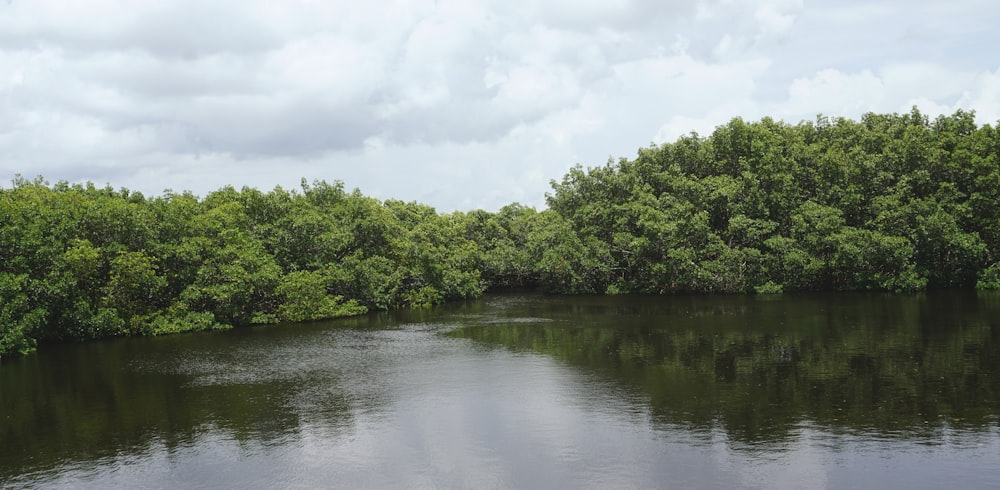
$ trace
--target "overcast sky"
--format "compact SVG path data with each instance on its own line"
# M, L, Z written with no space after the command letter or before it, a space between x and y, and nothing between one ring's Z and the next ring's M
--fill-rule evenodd
M1000 121L1000 7L992 0L809 1L805 0L672 0L328 1L181 0L149 2L105 0L0 0L0 185L7 187L14 174L125 187L155 196L168 189L204 195L225 185L297 188L301 178L338 180L373 197L420 201L443 211L497 208L515 201L541 208L551 179L560 179L573 164L598 165L613 157L633 157L638 149L695 131L704 136L733 117L755 120L767 115L795 123L823 114L857 118L865 112L906 112L913 104L930 115L975 109L980 125Z

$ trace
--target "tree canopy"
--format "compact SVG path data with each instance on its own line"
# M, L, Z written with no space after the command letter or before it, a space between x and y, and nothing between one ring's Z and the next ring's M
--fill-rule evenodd
M253 324L306 321L361 314L373 309L424 306L479 295L490 288L537 287L553 293L770 293L806 290L862 290L915 291L931 288L1000 288L1000 130L975 124L971 111L930 119L915 108L908 114L866 114L860 121L824 117L793 125L766 118L750 124L737 117L705 138L693 133L672 143L640 149L636 158L613 160L594 168L573 167L547 196L548 209L540 211L514 203L492 213L481 210L443 214L417 202L382 201L344 190L342 182L303 182L299 190L221 189L203 197L169 191L152 199L126 189L18 178L0 196L0 355L29 352L38 342L218 329Z
M797 290L870 290L911 291L934 288L1000 287L997 262L1000 236L1000 133L990 126L976 127L973 113L961 111L931 120L915 109L907 114L867 114L859 121L818 117L816 121L790 125L767 118L750 124L736 118L704 138L694 134L671 143L640 150L635 160L620 159L592 169L573 168L547 197L550 209L567 221L580 242L593 243L595 256L608 258L607 267L584 288L594 292L616 291L654 293L697 292L766 292Z

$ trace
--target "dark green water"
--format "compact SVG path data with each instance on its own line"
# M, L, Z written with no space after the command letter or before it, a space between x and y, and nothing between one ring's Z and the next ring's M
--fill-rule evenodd
M428 311L401 312L345 321L52 346L25 358L2 360L0 379L0 487L181 488L983 488L1000 486L1000 297L939 293L924 295L833 295L765 297L558 297L504 294Z

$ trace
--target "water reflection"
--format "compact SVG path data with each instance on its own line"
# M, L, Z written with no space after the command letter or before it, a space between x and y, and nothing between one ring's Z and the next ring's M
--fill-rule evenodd
M307 345L296 347L296 336L287 336L272 344L262 344L250 335L218 336L198 334L157 339L137 339L49 347L42 354L6 362L1 370L3 393L0 403L5 418L0 426L4 447L0 452L0 469L41 474L67 463L116 460L123 455L175 454L201 445L205 437L267 447L281 444L297 431L305 418L326 428L342 428L351 426L347 397L366 395L339 388L336 371L322 368L318 354Z
M944 428L977 430L996 423L1000 407L1000 310L994 298L942 293L928 296L870 295L807 296L778 301L748 297L535 299L521 296L504 301L522 301L518 315L509 321L493 318L450 332L453 336L546 354L646 394L656 422L669 425L686 424L695 427L722 426L733 441L755 444L795 439L797 426L806 421L836 432L870 433L883 437L937 439ZM525 322L523 314L541 308L549 313L548 321Z
M917 296L689 297L667 298L500 295L440 309L407 311L335 322L45 347L40 353L0 365L0 486L123 487L563 488L813 488L983 486L1000 471L1000 302L994 297L941 294Z

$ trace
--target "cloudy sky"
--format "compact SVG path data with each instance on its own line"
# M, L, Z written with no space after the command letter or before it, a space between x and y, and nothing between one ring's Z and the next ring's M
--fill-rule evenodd
M759 0L562 0L234 1L0 0L0 185L7 186L15 174L123 187L158 196L165 188L204 195L225 185L297 188L301 178L338 180L373 197L421 201L442 211L497 208L514 201L542 208L550 179L560 179L573 164L593 166L693 131L704 135L737 115L752 121L767 115L794 123L823 114L857 118L865 112L904 112L914 105L930 115L975 109L980 125L1000 121L1000 9L993 0Z

